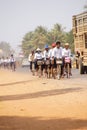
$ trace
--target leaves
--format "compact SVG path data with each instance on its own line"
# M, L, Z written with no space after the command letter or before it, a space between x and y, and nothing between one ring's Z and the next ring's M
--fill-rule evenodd
M40 26L37 27L34 31L30 32L29 32L26 34L25 35L22 42L22 49L25 55L28 56L31 50L34 50L39 47L39 48L43 49L45 44L49 44L50 45L57 40L60 40L62 43L69 42L73 52L73 36L72 31L68 32L68 33L64 31L66 29L64 28L63 28L61 24L55 24L51 30L49 32L46 27Z

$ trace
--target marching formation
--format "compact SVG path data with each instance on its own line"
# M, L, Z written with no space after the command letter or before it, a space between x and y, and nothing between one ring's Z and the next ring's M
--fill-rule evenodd
M44 50L45 51L41 51L40 47L39 49L38 47L35 52L33 50L30 55L29 53L29 59L28 57L30 64L30 69L33 75L38 75L39 77L44 76L48 78L54 78L54 79L56 78L61 79L59 78L64 78L64 76L67 76L67 78L71 76L72 76L71 70L72 66L70 55L71 55L71 51L69 47L69 43L65 43L64 48L61 46L61 42L59 41L55 42L57 43L52 43L51 49L48 45L48 44L45 45Z

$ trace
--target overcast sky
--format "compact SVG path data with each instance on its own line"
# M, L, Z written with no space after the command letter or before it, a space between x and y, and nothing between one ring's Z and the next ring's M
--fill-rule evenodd
M80 13L84 11L83 7L87 2L87 0L0 0L0 42L3 41L9 42L11 45L12 46L14 47L21 43L23 37L27 32L32 31L38 26L41 25L46 27L49 29L51 29L52 28L54 24L58 23L62 24L63 27L66 27L66 31L69 31L72 27L72 16L76 14Z

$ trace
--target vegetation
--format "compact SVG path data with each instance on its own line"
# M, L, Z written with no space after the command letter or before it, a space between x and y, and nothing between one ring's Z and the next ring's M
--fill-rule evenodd
M9 43L5 42L0 42L0 48L1 52L0 50L0 56L9 56L10 55L12 51L10 46Z
M62 44L63 43L68 42L70 43L70 45L72 52L74 52L73 37L72 29L70 32L65 32L65 28L64 28L59 24L55 24L51 30L50 31L46 30L48 29L42 26L38 26L34 31L29 32L26 34L25 35L23 39L22 44L21 46L23 51L25 55L28 55L31 50L35 50L38 46L39 47L42 49L43 49L45 44L48 44L49 46L54 42L57 40L60 40Z

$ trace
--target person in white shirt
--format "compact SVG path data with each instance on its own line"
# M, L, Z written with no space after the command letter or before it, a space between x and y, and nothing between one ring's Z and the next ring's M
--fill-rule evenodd
M49 47L47 43L45 46L45 49L43 53L44 58L45 62L48 58L49 60Z
M49 50L49 53L50 62L51 74L53 78L53 72L54 62L54 58L52 56L53 51L56 46L56 45L55 41L54 44L53 42L51 46L53 47Z
M56 63L56 59L62 59L62 51L61 42L59 41L56 42L56 47L53 49L52 56L54 59L54 68L58 67L57 66Z
M34 51L30 51L32 52L29 54L28 60L30 63L30 69L32 72L32 65L34 61Z
M47 43L44 48L45 49L43 53L44 61L43 70L44 68L45 77L47 73L48 74L47 70L48 66L50 70L51 65L50 67L50 59L49 54L50 50L49 52L49 47Z
M12 71L15 71L16 67L16 61L13 55L14 54L11 54L10 61L10 66Z
M8 68L8 58L7 56L4 60L4 68Z
M1 60L1 67L4 67L4 57L2 57Z
M63 59L63 63L65 67L65 57L70 57L71 53L71 49L69 49L69 43L65 43L65 46L62 52ZM72 66L71 65L71 61L69 65L70 65L70 75L72 75L71 70Z
M38 71L38 68L37 61L41 60L40 61L44 60L43 59L43 55L40 48L37 48L36 51L34 58L35 66L35 70ZM43 70L43 66L41 64L41 70Z
M69 43L65 43L65 47L62 52L62 56L65 57L70 57L71 53L71 50L69 48Z
M42 60L43 56L43 55L40 48L37 48L34 58L34 60Z
M52 47L49 51L49 57L51 61L52 59L52 55L53 51L56 46L56 43L52 43Z
M1 57L0 59L0 69L1 67Z

